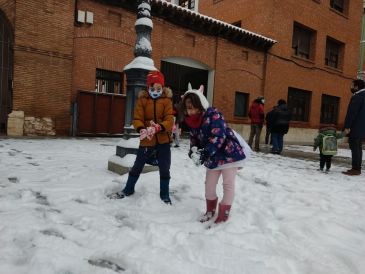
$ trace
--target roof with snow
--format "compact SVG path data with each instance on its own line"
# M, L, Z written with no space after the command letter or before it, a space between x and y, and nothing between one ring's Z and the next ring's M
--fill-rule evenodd
M268 50L276 41L272 39L244 29L234 26L230 24L202 14L190 10L163 0L151 0L151 10L152 16L158 17L180 26L190 29L203 34L221 37L238 44L256 49L264 50ZM109 4L122 7L131 10L136 11L138 1L134 0L98 0L100 1Z

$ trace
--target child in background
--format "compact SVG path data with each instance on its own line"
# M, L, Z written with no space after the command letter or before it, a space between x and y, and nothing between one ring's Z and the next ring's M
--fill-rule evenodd
M144 90L140 92L134 111L133 127L140 133L140 144L138 150L136 159L133 166L130 171L126 185L122 191L113 194L109 196L112 199L121 199L125 197L134 194L135 190L135 186L146 162L147 162L156 154L160 176L160 197L163 202L167 204L171 204L171 200L169 196L170 169L171 161L171 155L170 144L172 141L171 134L173 123L172 91L168 88L164 87L164 77L162 73L158 71L152 71L147 76L147 85L148 91Z
M320 166L319 170L322 171L324 170L324 166L326 165L326 171L324 172L328 173L331 167L331 161L333 156L337 154L337 139L339 139L343 137L343 133L336 133L336 129L333 127L323 127L319 129L317 137L314 140L314 144L313 151L315 151L319 146L320 158Z
M243 161L246 157L242 147L239 142L232 129L227 126L221 113L215 108L209 107L209 103L203 94L203 87L201 86L200 90L192 90L191 88L184 94L182 104L184 120L190 131L190 146L189 157L195 160L197 165L202 164L207 168L206 173L205 186L206 212L199 222L205 222L211 219L215 215L218 199L216 192L216 187L220 176L223 175L223 198L219 205L218 214L215 223L227 222L234 196L235 179L238 169L243 166Z

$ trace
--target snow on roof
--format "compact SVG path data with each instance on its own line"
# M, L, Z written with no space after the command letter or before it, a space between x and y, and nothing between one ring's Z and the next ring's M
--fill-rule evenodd
M180 10L184 10L183 11L200 18L203 19L207 20L212 23L215 23L220 25L240 32L246 34L260 38L268 42L273 43L277 43L277 41L259 34L255 33L239 27L233 25L223 21L207 16L191 10L166 1L167 0L151 0L158 3L158 2L164 5L173 7Z

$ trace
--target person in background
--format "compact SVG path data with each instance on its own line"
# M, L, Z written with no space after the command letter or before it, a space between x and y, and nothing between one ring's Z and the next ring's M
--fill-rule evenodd
M264 97L258 97L258 98L254 100L250 107L248 115L251 120L251 126L249 139L248 143L251 148L252 148L252 144L255 136L255 141L254 150L256 151L260 151L260 137L264 121L265 114L264 113Z
M291 114L287 107L286 101L283 99L279 99L277 105L273 111L272 115L270 118L271 123L272 123L271 129L272 147L272 151L270 151L274 154L281 154L281 153L283 149L283 141L284 135L288 133L289 127L289 123L291 119Z
M127 182L123 190L108 196L112 199L121 199L127 196L134 194L135 190L135 186L146 162L149 162L152 156L157 157L157 163L159 168L160 182L160 199L167 204L171 204L171 200L169 196L170 169L171 161L171 151L170 149L173 121L172 91L168 88L164 87L164 75L158 71L153 71L147 74L147 91L141 91L138 98L134 112L133 125L136 131L140 133L140 144L138 150L136 159L133 166L130 171Z
M175 144L174 147L179 147L180 145L180 129L179 125L180 121L180 105L179 103L175 103L173 109L174 118L173 135L173 139Z
M207 168L205 182L206 213L199 221L205 222L211 219L215 214L218 201L216 189L219 178L222 174L223 180L223 198L218 207L218 215L214 222L216 224L227 221L230 212L234 197L235 180L238 169L243 166L243 161L246 157L243 149L233 130L229 128L226 124L222 114L215 108L209 107L209 104L203 93L202 87L198 90L189 89L184 95L182 104L184 116L184 120L190 131L190 144L189 157L193 159L196 165L203 165Z
M351 150L352 158L352 168L341 173L347 175L352 176L361 174L362 156L362 142L365 137L365 83L362 79L357 79L353 81L351 91L353 95L350 101L347 109L347 113L345 119L344 128L344 132L349 138L349 145Z
M331 127L327 126L326 127L322 127L319 129L318 134L314 141L313 151L316 151L317 148L319 148L320 158L320 166L319 170L324 172L324 168L326 165L326 169L325 172L328 173L331 167L331 165L332 157L337 154L337 139L339 139L343 137L343 133L337 133L335 127Z
M265 144L272 144L271 136L272 120L272 115L276 107L275 105L272 110L267 113L265 117L266 123L266 129L265 140Z

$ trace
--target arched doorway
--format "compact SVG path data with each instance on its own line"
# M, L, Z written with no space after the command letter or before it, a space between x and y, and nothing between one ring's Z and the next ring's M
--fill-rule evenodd
M161 59L161 71L165 76L167 86L171 87L174 93L174 102L180 101L180 96L184 94L187 89L189 82L194 89L198 89L200 85L204 85L204 93L207 97L211 104L214 84L214 71L212 70L206 65L195 60L189 58L177 57L170 57Z
M12 28L9 22L4 13L0 9L0 133L6 133L7 123L7 119L8 115L12 110L12 90L13 68L13 33Z

